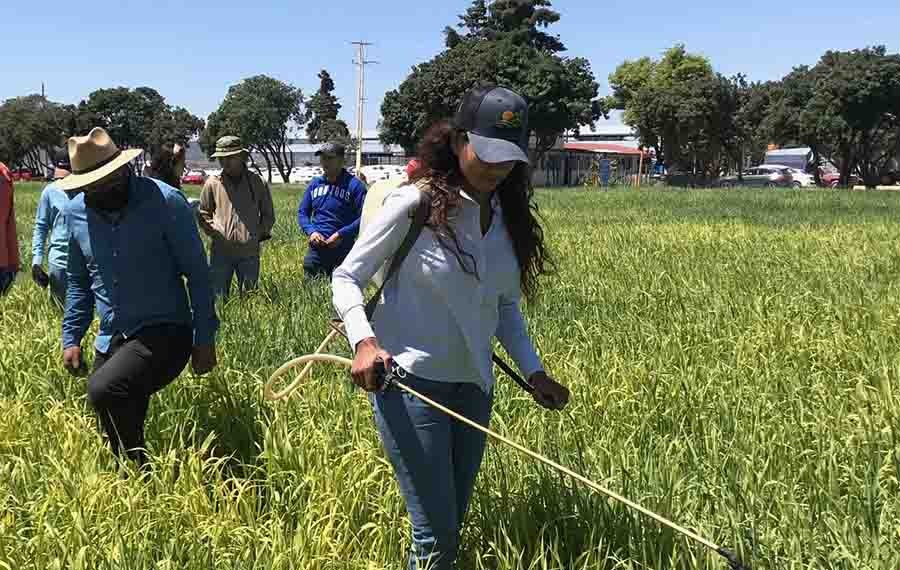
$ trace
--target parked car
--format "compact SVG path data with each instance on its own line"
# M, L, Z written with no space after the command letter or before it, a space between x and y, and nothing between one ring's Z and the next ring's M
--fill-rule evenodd
M303 166L299 167L296 167L291 170L289 178L290 183L294 184L307 185L315 178L324 174L324 170L320 167L316 166Z
M720 185L725 188L740 187L765 187L769 188L784 187L792 187L794 184L790 169L786 167L759 166L750 169L743 173L741 178L735 175L726 177L720 179Z
M824 187L835 188L839 186L840 180L840 173L836 171L820 171L820 181Z
M29 169L21 168L19 169L15 169L10 172L13 182L24 182L31 181L33 177L33 173Z
M181 183L184 184L202 185L206 182L207 175L204 171L199 169L197 170L191 170L184 174L181 179Z
M664 175L665 182L666 186L684 188L707 188L713 186L712 182L704 173L694 173L686 171L675 170L671 170Z
M840 172L836 170L830 170L820 169L820 182L824 187L837 188L840 184ZM852 187L860 183L860 178L855 174L851 174L849 178L849 186Z
M791 186L795 187L808 187L815 186L815 177L802 170L781 164L767 164L769 163L758 166L757 168L776 169L786 169L790 172L792 180Z

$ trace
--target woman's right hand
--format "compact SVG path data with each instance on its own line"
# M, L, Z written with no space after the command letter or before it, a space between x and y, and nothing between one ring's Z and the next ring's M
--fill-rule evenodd
M388 369L393 361L391 355L380 347L376 338L370 337L360 341L357 345L356 352L351 369L351 374L354 384L369 392L373 392L379 389L379 372L376 365L379 360L383 362L384 369Z

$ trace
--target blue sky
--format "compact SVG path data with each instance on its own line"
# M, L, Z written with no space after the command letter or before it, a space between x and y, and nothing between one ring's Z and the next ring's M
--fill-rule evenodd
M229 86L246 77L262 73L293 83L310 93L318 87L317 72L324 67L333 75L343 107L342 118L355 124L354 39L375 42L367 56L380 62L367 70L366 128L375 128L382 95L400 83L414 64L429 59L443 48L442 29L471 3L467 0L395 0L378 2L353 0L315 2L292 0L219 1L133 0L8 0L16 5L0 34L0 99L39 91L44 80L50 99L75 103L99 87L149 85L160 91L171 103L184 106L204 118L217 107ZM552 28L570 48L566 55L588 58L605 95L609 73L626 58L657 55L677 42L685 43L689 50L707 55L716 69L726 74L743 72L752 80L778 79L797 64L814 64L827 49L849 49L884 43L891 51L900 51L900 0L743 0L626 1L622 0L555 0L554 5L563 18Z

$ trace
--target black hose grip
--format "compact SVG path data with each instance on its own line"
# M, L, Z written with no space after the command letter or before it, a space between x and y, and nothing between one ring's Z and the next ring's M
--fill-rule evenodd
M745 564L740 560L735 552L725 548L720 548L716 551L729 562L729 567L733 570L751 570L750 566Z

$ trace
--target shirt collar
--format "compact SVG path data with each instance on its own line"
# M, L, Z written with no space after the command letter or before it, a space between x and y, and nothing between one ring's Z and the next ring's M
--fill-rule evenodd
M498 192L494 191L491 198L491 205L492 209L496 211L500 209L500 202ZM471 195L464 190L465 189L460 188L459 192L462 197L466 200L479 207L478 201L474 199Z

